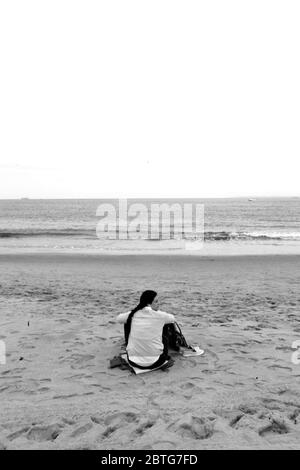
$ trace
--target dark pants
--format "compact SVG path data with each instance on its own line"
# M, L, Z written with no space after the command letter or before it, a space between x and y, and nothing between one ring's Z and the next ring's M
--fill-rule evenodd
M162 335L162 340L164 348L162 353L159 357L156 362L149 366L141 366L135 363L129 359L128 354L127 355L128 360L129 364L135 367L142 369L154 369L158 367L159 367L165 363L165 361L170 359L170 357L168 354L168 340L166 334L165 335L167 325L166 324L163 328Z

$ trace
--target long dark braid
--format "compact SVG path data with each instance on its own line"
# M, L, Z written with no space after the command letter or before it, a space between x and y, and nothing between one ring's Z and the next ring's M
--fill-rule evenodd
M154 298L157 296L157 292L156 292L152 290L147 290L142 293L142 294L140 298L139 304L131 311L124 326L125 340L126 346L128 343L128 341L131 329L132 319L134 315L137 311L142 309L153 302Z

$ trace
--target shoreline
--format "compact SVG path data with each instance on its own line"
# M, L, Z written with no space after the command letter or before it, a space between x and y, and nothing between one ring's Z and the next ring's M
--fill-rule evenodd
M8 253L2 253L0 250L0 260L16 258L56 258L76 258L81 259L86 258L90 260L95 259L123 258L126 257L134 259L135 258L143 258L147 259L151 258L155 259L164 258L174 258L205 260L213 259L214 260L220 259L225 260L237 259L274 258L292 258L290 259L300 258L300 253L290 254L292 253L255 253L251 254L247 253L239 254L209 254L201 255L193 253L171 253L165 252L161 253L157 252L153 253L112 252L98 253L85 252L47 251L42 251L20 252L16 251Z
M231 241L205 242L196 249L192 248L189 244L179 246L146 244L138 245L133 248L130 244L118 242L109 246L88 246L82 245L82 241L78 240L60 240L56 247L49 242L44 245L23 244L15 245L8 243L0 243L0 256L13 254L57 254L99 256L125 256L129 255L140 256L144 255L155 256L185 256L203 258L213 256L217 257L234 256L245 256L300 255L300 242L293 242L287 241L278 243L270 242L237 242Z

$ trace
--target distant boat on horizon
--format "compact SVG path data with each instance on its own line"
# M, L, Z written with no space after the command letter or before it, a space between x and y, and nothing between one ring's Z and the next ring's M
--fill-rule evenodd
M27 197L21 197L20 200L28 200L31 198Z
M250 202L253 202L257 200L253 198L248 198L249 203Z

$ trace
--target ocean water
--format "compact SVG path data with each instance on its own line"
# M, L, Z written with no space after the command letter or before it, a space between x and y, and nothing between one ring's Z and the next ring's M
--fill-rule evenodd
M125 221L118 218L118 200L69 199L63 200L33 200L29 199L9 200L0 200L0 253L25 251L70 252L77 251L94 253L117 252L170 252L186 251L186 247L181 240L204 242L198 250L199 254L223 254L300 253L300 198L277 198L235 199L149 199L127 200L128 207L135 203L143 204L147 211L139 214L141 224L135 233L135 240L122 240L119 235ZM175 204L203 205L204 209L204 221L203 230L195 226L195 210L188 222L192 228L183 232L174 231L177 221L171 218L171 237L165 240L160 231L150 239L141 228L148 223L152 205L156 203ZM112 215L107 218L108 223L107 232L99 234L97 227L102 219L97 210L102 204L110 204L116 208L117 221L119 225L115 228ZM161 218L159 229L170 220ZM132 215L128 219L128 223L135 219Z

